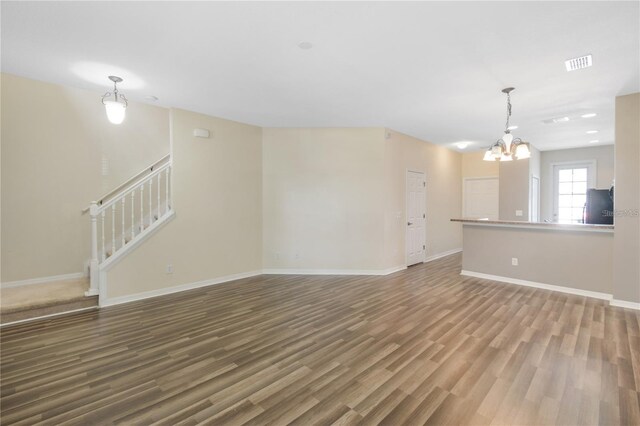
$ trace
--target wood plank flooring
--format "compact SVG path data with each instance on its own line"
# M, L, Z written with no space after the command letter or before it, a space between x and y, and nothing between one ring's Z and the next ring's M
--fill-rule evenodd
M455 255L384 277L291 276L262 276L51 320L5 328L1 332L1 424L186 424L289 424L405 424L640 425L640 313L610 306L604 301L460 276L460 255Z

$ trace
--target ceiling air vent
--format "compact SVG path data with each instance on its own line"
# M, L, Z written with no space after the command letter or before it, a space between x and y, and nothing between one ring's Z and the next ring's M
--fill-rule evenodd
M592 65L592 55L586 55L584 56L570 59L565 61L565 65L568 72L593 66Z

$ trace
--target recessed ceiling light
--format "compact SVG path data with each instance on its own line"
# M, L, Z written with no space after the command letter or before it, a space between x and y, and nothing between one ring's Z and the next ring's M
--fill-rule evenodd
M599 142L599 140L593 140L589 141L589 143L594 144Z
M566 116L562 117L558 117L553 119L553 121L554 123L567 122L571 119L570 118Z
M472 143L467 141L463 141L461 142L457 142L455 145L461 150L463 150L467 148L467 147Z
M590 130L585 132L587 133L585 134L594 134L598 133L598 130Z
M585 68L592 66L592 56L591 54L579 57L570 59L565 61L566 70L569 72L572 71Z
M146 100L154 102L158 101L159 99L158 97L153 95L148 95L150 96L146 96L145 99Z
M298 46L300 49L307 50L311 49L313 46L312 42L304 41L298 44Z
M596 116L598 114L594 113L589 113L581 115L581 118L591 118Z
M511 125L513 126L510 126L506 129L510 130L513 130L518 129L518 126L516 125Z

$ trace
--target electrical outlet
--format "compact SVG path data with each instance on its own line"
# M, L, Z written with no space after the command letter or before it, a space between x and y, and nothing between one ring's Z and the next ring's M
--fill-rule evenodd
M515 212L515 216L520 217L524 216L523 215L523 211L521 210L516 210Z
M515 258L515 257L511 259L511 262L512 266L518 266L518 258Z
M166 267L166 274L172 274L173 272L173 266L172 264L168 264Z

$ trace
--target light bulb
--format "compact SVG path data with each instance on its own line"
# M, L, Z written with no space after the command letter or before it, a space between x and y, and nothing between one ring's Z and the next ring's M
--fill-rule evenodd
M503 152L502 147L498 144L496 144L492 146L491 151L491 155L496 159L500 158Z
M125 112L126 106L124 103L112 101L104 101L107 116L109 121L114 124L121 124L125 117Z
M483 159L485 161L496 161L496 157L495 159L490 148L485 152Z
M523 143L520 143L516 148L514 155L515 155L517 159L525 159L530 158L531 154L527 144Z

